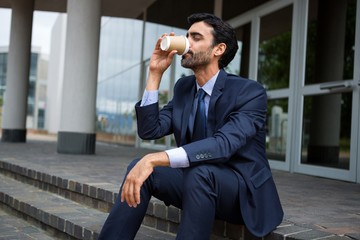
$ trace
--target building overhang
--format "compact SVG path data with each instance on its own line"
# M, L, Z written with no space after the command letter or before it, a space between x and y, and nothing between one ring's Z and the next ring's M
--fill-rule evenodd
M180 28L188 28L187 17L193 13L198 12L202 12L215 13L215 0L200 0L196 1L190 0L184 0L180 1L176 0L107 0L102 0L102 16L119 17L124 18L143 19L143 13L146 12L146 19L147 21ZM271 0L254 0L250 1L246 0L218 0L222 3L221 12L222 12L221 16L225 21ZM67 0L35 0L34 10L39 11L46 11L64 13L67 11ZM0 0L0 8L11 8L12 0Z
M101 0L102 8L102 16L107 16L129 18L137 18L152 4L157 0L133 0L129 1L125 0ZM67 11L67 0L35 0L34 10L41 11L46 11L64 13ZM0 8L12 8L12 0L0 0Z

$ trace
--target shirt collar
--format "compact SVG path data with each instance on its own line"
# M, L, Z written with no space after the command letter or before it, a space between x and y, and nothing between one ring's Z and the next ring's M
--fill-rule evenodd
M220 71L220 69L214 76L201 87L209 96L211 96L216 80L218 75ZM200 87L196 81L197 90L199 90Z

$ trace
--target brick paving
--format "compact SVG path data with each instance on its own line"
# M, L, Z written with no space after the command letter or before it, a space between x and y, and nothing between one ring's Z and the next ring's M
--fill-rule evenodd
M294 224L292 233L296 232L295 227L299 229L298 238L293 239L320 239L322 233L330 233L334 235L331 239L341 239L345 236L351 239L360 239L360 184L346 182L274 170L273 172L285 213L284 226L288 223ZM75 155L57 154L56 149L56 142L51 139L28 138L28 143L22 144L0 143L0 161L10 162L31 169L35 169L53 175L85 183L99 185L111 191L117 191L124 176L126 167L133 158L141 156L153 150L132 148L134 147L97 144L96 155ZM278 232L289 231L290 228L278 228ZM286 232L282 234L286 236Z

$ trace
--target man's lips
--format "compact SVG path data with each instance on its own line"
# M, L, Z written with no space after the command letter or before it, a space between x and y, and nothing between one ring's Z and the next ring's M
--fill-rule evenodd
M192 52L188 52L181 57L184 58L188 55L192 55Z

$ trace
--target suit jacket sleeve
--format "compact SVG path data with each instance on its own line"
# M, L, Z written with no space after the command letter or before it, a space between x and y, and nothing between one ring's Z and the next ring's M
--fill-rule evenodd
M137 120L137 125L138 133L139 137L145 140L152 140L161 138L172 133L171 120L172 122L172 110L173 106L171 101L159 112L159 105L160 104L156 103L141 107L140 106L141 101L135 105Z

